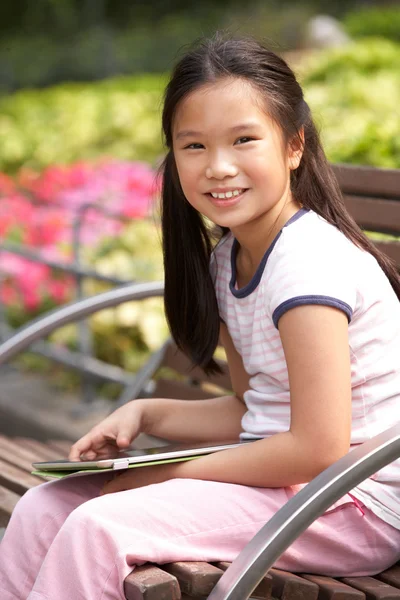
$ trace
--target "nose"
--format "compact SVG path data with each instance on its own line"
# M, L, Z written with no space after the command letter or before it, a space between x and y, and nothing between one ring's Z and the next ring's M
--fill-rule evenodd
M229 156L218 154L210 159L205 172L207 179L224 179L227 177L235 177L238 173L238 169L234 162L230 160Z

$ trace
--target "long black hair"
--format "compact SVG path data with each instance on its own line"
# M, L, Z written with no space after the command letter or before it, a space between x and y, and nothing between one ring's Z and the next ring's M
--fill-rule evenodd
M207 372L219 371L213 356L218 341L220 321L214 287L209 270L210 257L215 241L213 234L200 213L189 204L184 195L179 180L173 152L172 135L173 120L180 102L189 94L200 87L227 77L240 78L249 82L264 96L269 115L279 124L287 145L297 138L304 148L299 168L291 172L291 190L295 199L305 207L313 210L339 229L354 243L374 256L388 277L398 297L400 298L400 280L396 269L387 256L380 252L364 234L347 211L337 180L326 158L308 106L304 99L302 90L293 72L283 59L251 38L234 38L216 34L213 38L200 41L176 65L165 91L162 124L168 151L162 166L162 230L165 276L165 311L172 335L179 348ZM304 144L299 135L304 129Z

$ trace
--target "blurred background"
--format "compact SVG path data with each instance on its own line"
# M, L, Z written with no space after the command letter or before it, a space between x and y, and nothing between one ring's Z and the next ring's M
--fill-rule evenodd
M217 29L253 35L287 58L299 77L321 133L328 157L334 163L353 163L400 169L400 5L399 1L345 0L145 0L15 0L0 3L0 339L6 339L15 329L44 312L66 302L135 280L159 280L163 278L157 206L158 186L155 173L164 153L159 124L162 92L172 66L188 43ZM81 386L86 404L115 398L121 389L117 381L90 377L77 367L67 372L62 361L47 360L58 350L81 351L133 374L167 336L161 301L156 299L99 313L86 324L65 327L51 336L51 348L22 356L17 367L45 376L58 391L75 394ZM0 403L10 405L9 394L2 388Z

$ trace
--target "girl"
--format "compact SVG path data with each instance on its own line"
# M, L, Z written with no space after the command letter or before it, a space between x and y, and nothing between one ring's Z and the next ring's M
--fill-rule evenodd
M71 447L70 459L104 457L116 447L125 448L142 432L177 441L212 441L236 438L263 438L252 443L187 462L127 471L111 481L106 474L43 484L27 493L17 505L1 546L0 585L2 600L124 599L123 580L134 567L145 562L196 561L231 561L270 517L304 484L360 443L393 424L400 407L400 283L396 271L359 230L346 211L337 184L325 158L306 101L292 71L283 60L254 41L216 37L193 48L177 65L165 93L163 127L168 149L163 172L163 239L165 262L165 308L172 333L179 347L208 372L217 369L212 356L220 335L227 354L234 395L194 402L160 399L137 400L121 407ZM400 557L400 461L395 462L355 488L325 513L278 559L278 568L340 576L367 575L385 569ZM209 223L220 227L220 239L213 249L214 232Z

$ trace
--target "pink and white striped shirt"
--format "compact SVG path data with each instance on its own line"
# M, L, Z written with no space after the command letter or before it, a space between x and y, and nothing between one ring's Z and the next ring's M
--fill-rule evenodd
M214 280L220 316L227 326L235 346L250 377L250 388L244 395L247 411L242 420L243 438L267 437L290 428L290 393L287 368L278 328L280 317L289 309L302 304L319 304L333 306L345 312L349 321L349 349L351 361L352 399L352 422L351 443L354 447L393 425L400 417L400 304L386 276L373 256L358 248L336 228L312 211L301 209L285 225L266 252L253 278L245 287L238 289L236 282L236 259L238 243L230 232L224 237L213 251L210 269ZM351 492L378 516L400 530L400 458L357 487Z

